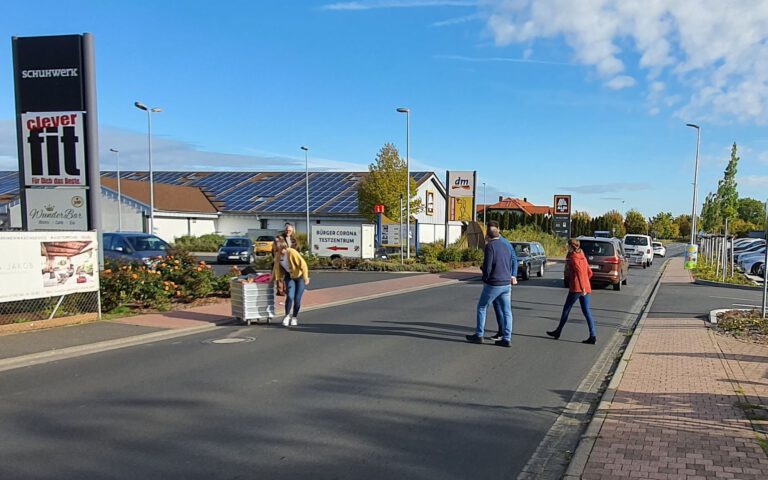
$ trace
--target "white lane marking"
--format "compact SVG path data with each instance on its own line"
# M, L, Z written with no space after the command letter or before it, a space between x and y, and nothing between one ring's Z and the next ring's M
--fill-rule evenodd
M733 297L713 296L709 296L709 298L725 299L730 300L750 301L753 301L753 299L749 299Z
M742 304L734 303L733 306L747 307L756 308L760 308L763 306L747 304Z

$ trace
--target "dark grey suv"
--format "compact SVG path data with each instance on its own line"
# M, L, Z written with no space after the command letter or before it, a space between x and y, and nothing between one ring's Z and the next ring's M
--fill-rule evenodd
M538 242L511 242L512 245L518 258L518 275L522 280L526 280L530 279L531 275L535 273L538 277L542 277L544 273L547 261L547 257L543 246Z
M164 240L154 235L144 233L116 232L114 233L103 233L103 242L104 258L127 263L136 262L141 262L148 265L158 257L166 256L167 252L170 247Z

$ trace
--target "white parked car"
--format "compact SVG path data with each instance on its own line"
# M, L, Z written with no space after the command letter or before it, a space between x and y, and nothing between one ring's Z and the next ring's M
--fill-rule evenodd
M666 255L666 247L660 242L652 242L653 251L654 255L657 255L661 257L665 257Z
M624 251L629 255L630 265L641 265L645 268L652 265L654 256L651 237L647 235L635 234L626 234L623 239Z
M739 268L744 272L750 274L756 275L759 271L759 267L764 263L765 257L765 252L756 254L743 257L738 263Z

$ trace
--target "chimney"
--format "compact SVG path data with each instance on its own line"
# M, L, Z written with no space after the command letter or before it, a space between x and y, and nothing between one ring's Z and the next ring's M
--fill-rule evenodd
M522 201L527 203L527 197L524 197L523 199L524 200Z
M500 194L499 199L498 201L501 202L503 201L503 195L502 197Z

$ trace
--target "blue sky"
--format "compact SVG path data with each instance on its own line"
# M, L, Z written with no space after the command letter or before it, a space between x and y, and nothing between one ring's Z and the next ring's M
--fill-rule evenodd
M702 129L698 198L716 189L734 141L739 145L741 160L737 179L741 195L764 200L768 189L768 3L748 1L682 0L596 0L577 2L562 0L487 0L229 1L49 1L5 3L0 28L8 42L0 52L0 169L14 169L17 164L10 37L91 32L95 36L102 168L114 169L115 157L108 149L120 149L122 169L147 169L146 114L133 107L134 100L165 109L152 118L155 169L244 170L296 170L305 168L300 145L308 145L311 170L365 170L385 142L394 142L405 157L405 116L394 111L398 106L411 108L411 169L417 170L477 170L489 203L500 195L524 197L537 204L551 204L553 194L572 193L575 208L598 216L608 210L637 209L648 217L663 211L690 214L696 134L686 123L699 123Z

